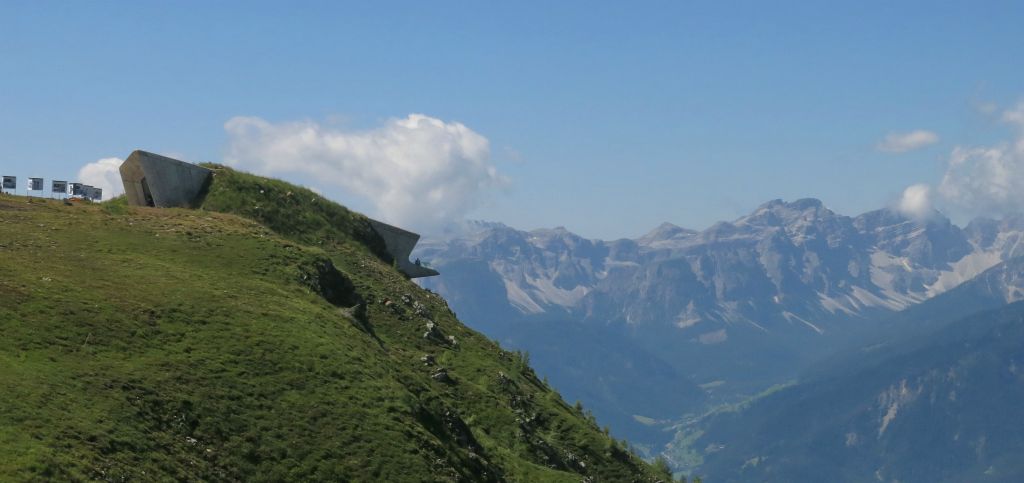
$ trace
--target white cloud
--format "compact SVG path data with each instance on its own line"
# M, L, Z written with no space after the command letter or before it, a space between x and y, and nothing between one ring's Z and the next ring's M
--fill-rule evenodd
M936 133L925 130L915 130L907 133L889 133L876 147L879 151L894 153L902 153L922 148L939 142L939 137Z
M1020 101L1015 108L1005 111L1001 117L1002 121L1015 125L1019 129L1024 130L1024 101Z
M87 164L79 170L77 181L89 185L103 189L103 199L110 199L122 194L124 190L119 171L119 167L124 161L119 158L112 157L110 158L104 158L92 163Z
M904 190L898 204L898 210L905 215L912 218L920 219L929 217L933 213L931 188L926 184L916 184L908 187Z
M300 173L314 177L321 183L335 185L371 201L377 211L374 215L403 226L429 229L461 218L480 203L490 188L503 185L506 180L489 161L490 149L488 140L461 123L444 121L421 114L411 114L405 118L388 120L382 127L365 131L349 131L322 126L313 121L272 123L257 117L234 117L224 125L230 139L227 162L234 166L264 174Z
M959 209L974 214L1017 213L1024 207L1024 101L1012 109L1005 111L1001 117L1002 121L1011 125L1016 130L1013 140L986 147L956 147L951 155L946 172L938 188L939 194Z
M954 148L949 158L945 174L938 186L933 190L929 185L919 184L908 187L904 192L898 204L898 210L909 216L919 217L926 213L930 213L936 201L953 210L966 215L994 216L1019 213L1024 209L1024 101L1016 106L1003 112L998 119L1012 127L1013 133L1011 140L990 146L970 147L958 146Z

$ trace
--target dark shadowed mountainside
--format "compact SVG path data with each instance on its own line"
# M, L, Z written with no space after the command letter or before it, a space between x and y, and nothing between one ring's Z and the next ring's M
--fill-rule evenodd
M901 333L841 356L809 372L801 383L771 394L738 411L716 413L689 428L701 435L689 444L703 461L699 471L717 481L866 481L1020 481L1024 472L1019 456L1024 444L1024 320L1024 305L1017 303L964 316L968 308L1000 307L1007 301L1019 300L1024 262L1020 257L993 268L964 285L900 315L900 321L914 326L909 332L897 325Z

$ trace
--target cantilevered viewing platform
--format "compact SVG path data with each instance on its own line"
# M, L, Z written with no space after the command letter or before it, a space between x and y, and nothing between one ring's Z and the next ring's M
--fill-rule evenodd
M437 271L414 262L410 262L409 258L421 235L375 220L370 218L371 227L383 238L387 250L396 261L399 270L411 278L429 277L439 275Z

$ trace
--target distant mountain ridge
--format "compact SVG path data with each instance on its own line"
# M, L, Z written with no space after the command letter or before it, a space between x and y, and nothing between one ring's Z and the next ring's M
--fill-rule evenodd
M630 324L667 324L697 332L742 326L770 332L788 326L822 333L830 328L815 321L903 309L954 287L1006 259L1024 253L1020 244L1024 223L1019 217L1004 220L976 219L962 230L936 211L928 220L913 220L887 208L852 217L836 214L814 198L791 201L771 200L737 221L718 223L701 232L666 223L636 239L608 241L585 239L562 228L521 231L499 224L474 224L468 234L440 242L428 242L417 254L437 267L466 262L490 272L491 282L502 285L507 305L524 316L569 312L577 318L623 321ZM439 280L424 283L443 292L474 289ZM708 335L705 340L714 344L715 337Z
M417 255L445 274L422 285L444 295L465 321L509 346L530 351L534 365L571 399L582 398L616 433L653 448L671 438L660 423L719 404L738 402L773 385L793 380L817 360L887 327L885 322L898 312L949 291L1007 260L1023 255L1024 218L976 219L961 229L937 211L924 219L914 219L887 208L852 217L838 214L814 198L793 201L771 200L742 217L697 231L666 223L635 239L590 240L562 228L521 231L499 223L471 222L450 231L444 237L424 240ZM584 364L596 354L608 354L607 361L645 360L644 367L661 367L656 377L628 364ZM1020 281L1009 274L998 282L1007 302L1020 297Z

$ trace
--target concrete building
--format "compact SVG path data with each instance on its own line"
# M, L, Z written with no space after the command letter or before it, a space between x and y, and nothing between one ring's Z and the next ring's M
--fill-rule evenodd
M212 176L212 171L192 164L140 150L135 150L119 168L129 205L138 206L165 207L195 207Z
M440 275L437 271L408 260L421 235L375 220L370 219L371 226L385 242L386 249L396 261L397 267L400 271L410 278L426 277Z
M165 207L184 207L193 208L198 206L204 191L212 179L212 171L192 164L140 150L135 150L120 167L120 173L129 205L136 206ZM408 277L415 278L439 275L436 271L409 260L412 251L420 238L418 234L375 220L370 219L371 226L384 241L387 251L396 260L397 268Z

